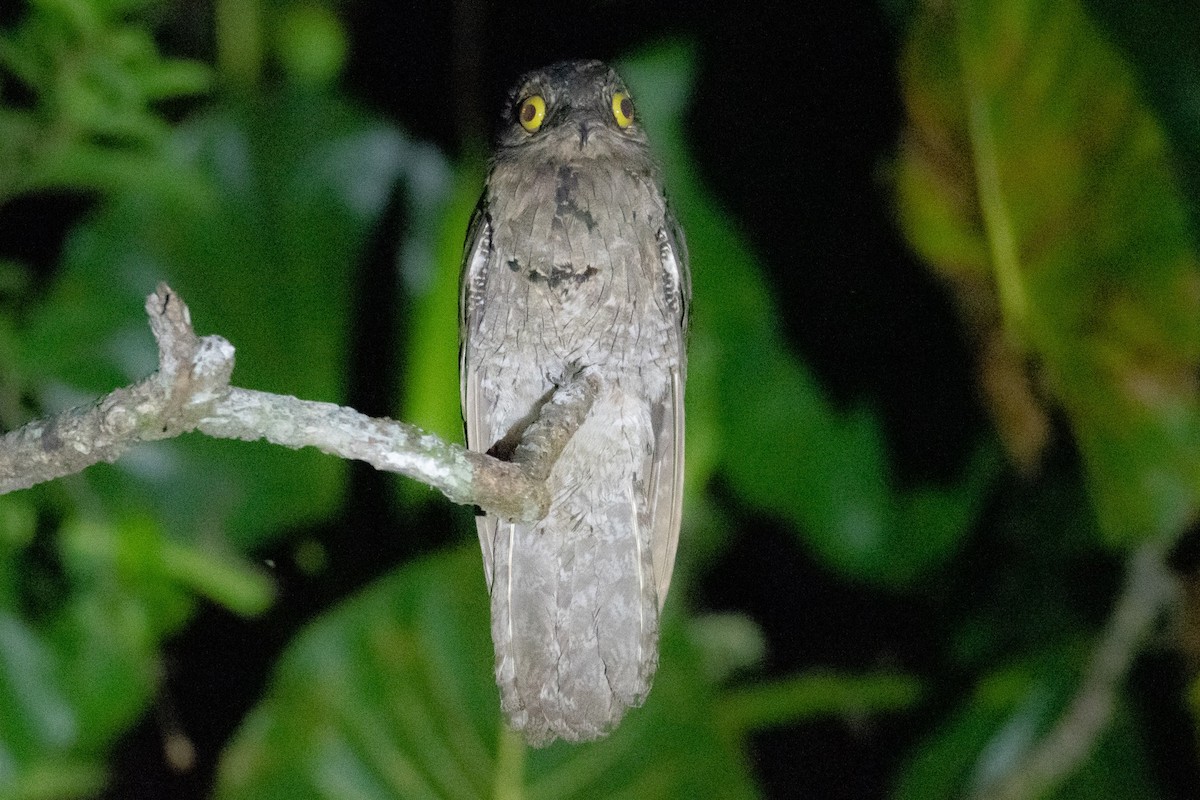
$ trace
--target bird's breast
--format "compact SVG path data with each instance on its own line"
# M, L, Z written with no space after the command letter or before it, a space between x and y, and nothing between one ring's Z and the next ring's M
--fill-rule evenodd
M550 358L589 364L627 360L670 322L662 301L662 273L657 237L665 211L660 193L648 176L602 162L541 164L534 168L494 174L491 181L492 261L487 287L488 303L478 334L496 347L533 352L539 361Z

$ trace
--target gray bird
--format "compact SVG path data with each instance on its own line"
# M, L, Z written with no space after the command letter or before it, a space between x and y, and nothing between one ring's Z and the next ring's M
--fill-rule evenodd
M533 745L595 739L612 730L628 708L643 704L657 666L659 617L671 578L680 527L684 458L685 341L690 282L683 235L665 201L660 170L652 156L628 90L615 72L598 61L572 61L526 74L511 93L485 189L469 229L461 279L461 392L469 448L505 458L553 389L586 369L600 379L601 390L587 418L565 448L549 476L550 510L540 523L516 523L488 514L476 522L491 602L496 675L506 720Z

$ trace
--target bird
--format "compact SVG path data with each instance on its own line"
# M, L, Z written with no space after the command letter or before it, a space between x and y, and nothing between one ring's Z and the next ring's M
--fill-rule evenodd
M615 71L596 59L560 62L522 75L507 97L482 196L470 221L460 277L460 373L462 406L468 448L505 459L552 392L587 371L599 387L593 406L548 474L549 511L538 523L519 522L480 512L476 522L489 596L496 676L504 718L533 746L594 740L610 733L629 709L643 705L657 667L660 616L670 585L681 525L684 466L684 395L691 282L684 234L666 200L661 167L653 156L629 89Z

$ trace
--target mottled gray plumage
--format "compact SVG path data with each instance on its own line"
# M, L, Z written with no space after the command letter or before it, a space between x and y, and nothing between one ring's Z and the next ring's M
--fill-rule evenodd
M505 457L543 399L579 370L593 370L602 387L589 415L565 449L550 475L551 508L545 520L529 525L481 515L478 528L491 604L497 680L506 719L533 744L594 739L607 733L629 709L645 701L657 663L659 614L670 582L680 526L683 467L685 339L690 283L682 234L665 202L660 173L620 78L600 61L564 62L524 76L511 94L485 189L468 234L461 293L462 399L469 447ZM525 102L534 95L544 100L544 118Z

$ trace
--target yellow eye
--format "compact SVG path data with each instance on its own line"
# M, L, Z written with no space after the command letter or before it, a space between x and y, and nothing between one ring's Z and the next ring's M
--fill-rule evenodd
M616 92L612 98L612 111L615 119L619 127L624 129L628 127L632 124L634 117L634 108L632 100L625 92Z
M518 120L523 128L530 133L536 132L541 126L545 118L546 108L544 99L539 95L532 95L524 100L519 107Z

